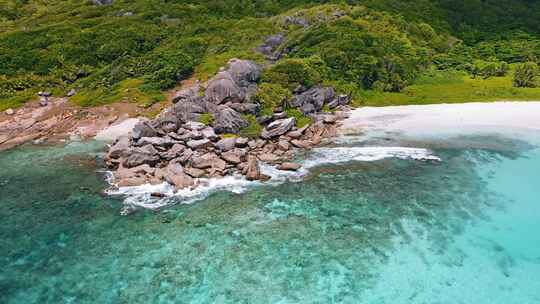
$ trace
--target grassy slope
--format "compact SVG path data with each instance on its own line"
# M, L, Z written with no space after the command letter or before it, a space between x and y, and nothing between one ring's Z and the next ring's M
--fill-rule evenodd
M397 93L366 91L360 94L355 101L355 105L359 106L363 105L376 106L423 104L448 103L477 102L502 101L536 101L540 100L540 88L516 88L512 86L512 76L499 77L495 77L487 79L474 79L469 76L464 75L457 81L441 83L415 84L405 88L403 92Z

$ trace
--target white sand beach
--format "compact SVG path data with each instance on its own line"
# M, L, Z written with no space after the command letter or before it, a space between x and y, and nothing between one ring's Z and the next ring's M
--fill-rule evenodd
M530 102L498 102L454 104L421 105L378 107L363 107L353 110L349 119L343 122L342 130L345 134L358 132L381 131L386 133L397 132L414 137L436 135L456 135L477 133L502 132L531 132L540 131L540 102L532 101Z

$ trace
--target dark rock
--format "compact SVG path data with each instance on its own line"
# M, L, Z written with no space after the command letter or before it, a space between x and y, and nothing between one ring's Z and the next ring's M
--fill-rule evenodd
M113 3L113 0L92 0L92 2L96 5L109 5Z
M179 144L174 144L167 152L163 153L160 154L161 157L167 160L171 160L178 157L182 155L182 151L183 153L186 149L187 148L183 145Z
M317 86L310 89L300 94L294 96L290 102L292 106L299 108L306 114L321 111L323 107L325 102L329 102L333 100L334 96L334 89L330 87L325 88Z
M235 142L235 146L239 148L243 148L247 146L250 139L242 137L238 137Z
M144 164L139 166L128 169L132 171L136 174L146 174L153 175L155 172L155 168L153 168L146 164Z
M125 159L124 164L127 168L135 167L143 164L147 164L153 166L158 162L160 158L156 149L151 145L147 145L142 147L131 148L129 152L129 156Z
M39 98L39 105L43 107L47 106L49 102L48 99L48 97L43 96Z
M225 170L226 165L225 161L220 158L214 153L210 152L205 154L201 156L194 156L191 163L192 167L199 169L208 169L210 168L216 170L221 171Z
M307 141L303 140L293 139L291 142L292 145L298 148L307 149L311 148L311 144Z
M260 110L260 106L259 104L251 103L230 103L226 105L238 112L246 114L251 114L256 115Z
M125 179L121 179L115 184L119 187L127 187L138 186L146 183L147 182L147 178L143 176L133 176L135 177L123 178Z
M300 169L301 167L301 165L296 163L289 162L285 162L281 164L277 167L279 170L292 171L296 171Z
M181 164L174 162L170 162L165 169L165 173L164 177L167 182L175 186L176 190L187 188L195 185L193 178L185 173Z
M274 113L273 118L274 119L276 120L283 119L287 118L288 116L286 112L280 112L278 113Z
M251 181L255 180L259 180L261 178L261 174L260 169L257 158L255 155L249 155L248 157L246 169L246 179Z
M294 139L297 139L301 137L305 131L309 126L310 125L307 125L303 127L294 131L287 133L287 136Z
M300 84L294 89L293 93L296 94L300 94L306 91L307 89L306 87Z
M268 153L262 153L257 155L257 158L261 161L268 163L274 163L279 161L280 160L279 156L276 155L270 152L266 152Z
M173 97L173 103L184 102L196 102L198 101L200 96L199 97L200 85L198 81L197 82L194 86L187 88L181 90L175 93Z
M206 139L202 139L198 140L190 140L187 142L187 146L194 150L206 148L212 146L212 142L210 140Z
M205 170L189 167L185 168L184 167L184 172L194 178L200 178L206 175L206 171Z
M207 104L203 102L189 102L179 102L172 107L172 112L181 122L196 121L199 119L200 115L207 112Z
M128 136L121 136L109 149L109 151L107 155L107 159L117 159L122 157L126 157L130 147L131 142Z
M203 137L208 139L212 141L215 141L219 139L219 138L216 134L213 128L211 127L207 127L202 130L201 131L201 135L202 133Z
M166 196L164 193L158 192L153 192L149 195L152 197L163 198Z
M277 120L269 124L262 132L261 137L267 139L268 139L282 135L286 133L290 130L295 126L296 121L294 117L293 117L285 119Z
M207 126L202 123L194 121L189 121L182 125L182 127L188 130L194 131L198 131L203 130Z
M228 63L228 72L239 86L246 87L251 83L258 81L260 77L261 73L261 69L255 62L247 60L241 60L233 58Z
M240 132L240 130L248 126L248 121L244 120L241 114L226 106L219 106L215 112L213 113L214 117L213 125L214 129L218 134L229 133L233 133L235 134Z
M285 16L283 20L284 24L287 25L291 25L289 24L305 27L309 27L310 24L309 23L306 19L298 17L292 16Z
M257 117L257 122L262 125L265 125L269 123L273 120L273 118L272 116L264 115L262 116Z
M155 129L148 120L142 120L135 125L133 129L132 134L133 139L137 140L143 137L153 137L157 136L157 132Z
M237 165L236 164L242 163L241 162L241 158L239 154L234 151L229 151L221 154L221 158L229 163Z
M173 114L175 113L169 112L163 112L154 119L152 125L156 128L162 129L165 133L174 132L176 132L180 124L180 122L176 115Z
M305 114L310 114L316 112L316 109L314 105L310 103L304 103L300 108L301 112Z
M284 150L282 151L286 151L290 149L291 147L289 142L284 140L280 140L277 145L279 149Z
M328 104L329 107L333 109L339 106L343 106L348 104L350 101L350 96L341 94L336 97L331 101Z
M52 93L48 91L39 91L38 94L38 96L43 97L51 97L52 95Z
M194 151L188 148L185 149L185 150L181 152L177 159L181 164L185 164L189 162L192 158L194 154Z
M177 142L167 137L142 137L137 141L136 146L141 146L152 145L155 147L169 147L173 146Z
M235 147L237 139L238 138L232 137L230 138L224 138L218 141L215 145L216 148L221 151L224 152L231 150Z
M242 102L245 97L243 90L236 84L234 78L229 72L225 71L221 71L215 76L209 80L205 93L207 100L216 104L220 104L228 102Z
M262 45L258 46L256 50L264 55L268 59L272 61L275 61L281 58L284 52L280 52L279 47L282 43L284 41L285 35L281 33L278 34L269 36Z
M178 140L179 141L184 139L179 135L178 134L173 132L170 132L166 135L168 136L174 140Z
M195 140L200 140L204 138L203 132L198 130L194 130L187 133L189 134L189 138Z

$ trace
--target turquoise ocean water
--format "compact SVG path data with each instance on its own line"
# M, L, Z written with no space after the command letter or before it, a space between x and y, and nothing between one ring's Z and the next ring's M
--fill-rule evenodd
M467 136L439 141L399 141L389 138L344 143L342 148L378 145L428 148L441 162L392 157L369 161L347 161L317 166L300 182L287 182L277 185L254 185L242 193L214 192L204 199L189 205L180 204L156 211L140 210L127 216L120 215L124 199L102 194L108 186L99 170L102 145L92 142L49 147L26 146L0 154L0 303L382 303L500 303L508 304L540 303L540 149L520 138L487 135Z

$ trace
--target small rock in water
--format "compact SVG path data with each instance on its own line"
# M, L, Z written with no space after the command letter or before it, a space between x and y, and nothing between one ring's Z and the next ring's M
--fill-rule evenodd
M38 145L44 143L46 140L46 138L44 137L37 139L33 141L33 144Z
M153 192L150 194L152 197L163 198L166 196L164 193L158 192Z
M280 170L289 171L296 171L301 168L301 165L296 163L289 162L285 162L278 166L279 171Z

